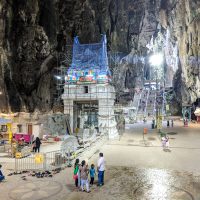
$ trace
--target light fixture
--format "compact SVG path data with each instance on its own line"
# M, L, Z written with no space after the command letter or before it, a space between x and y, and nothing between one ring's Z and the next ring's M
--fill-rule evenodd
M151 65L156 66L160 66L163 62L163 54L161 53L155 53L157 54L152 54L154 55L150 56L149 61Z
M55 76L56 79L61 80L62 79L61 76Z
M67 81L68 80L68 76L65 76L65 81Z

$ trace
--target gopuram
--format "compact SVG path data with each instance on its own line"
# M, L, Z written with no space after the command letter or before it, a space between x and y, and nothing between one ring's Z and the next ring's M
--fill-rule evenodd
M64 114L69 115L70 122L70 126L74 134L83 133L88 131L92 129L99 133L103 134L107 134L110 139L118 138L118 132L116 126L116 122L114 112L115 91L114 87L110 83L111 79L111 75L108 64L107 49L107 42L106 37L107 36L103 35L100 43L88 44L80 44L78 37L75 37L73 47L73 52L72 63L68 70L65 80L64 93L62 97L64 101Z

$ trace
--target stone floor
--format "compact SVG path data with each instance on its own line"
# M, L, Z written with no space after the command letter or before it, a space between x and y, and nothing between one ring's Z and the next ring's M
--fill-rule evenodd
M150 129L151 124L140 123L126 126L126 130L120 140L110 141L98 148L97 154L96 152L89 161L89 165L92 163L96 164L99 151L103 152L105 156L107 168L105 174L105 185L99 188L95 186L91 187L91 193L86 193L78 191L74 186L72 175L73 168L67 168L51 178L37 178L25 175L27 180L20 178L24 175L7 176L5 182L0 183L0 200L24 200L28 199L35 200L45 199L56 200L86 200L99 199L139 200L200 200L200 194L200 125L196 124L192 124L187 128L183 127L181 121L175 121L175 127L171 128L163 128L163 132L169 133L170 141L170 151L163 151L159 136L156 131ZM144 126L149 129L148 133L144 138L142 133ZM7 172L6 166L10 166L4 162L3 170ZM1 157L0 162L2 162Z
M147 169L143 168L139 169L131 167L112 167L110 166L106 172L106 180L105 185L100 188L96 187L92 187L92 192L89 194L84 194L81 192L73 192L68 199L71 200L80 200L78 199L87 200L99 199L110 200L117 200L115 199L124 200L200 200L200 194L199 192L200 188L200 176L193 176L191 173L157 169Z
M161 132L169 133L168 135L170 139L170 151L164 152L161 146L160 136L154 128L154 130L150 129L151 124L149 123L145 124L143 123L131 125L126 126L126 131L119 141L110 141L102 147L101 151L105 153L107 164L114 166L140 167L179 170L194 172L200 172L199 164L200 162L200 124L190 124L190 127L184 128L181 121L175 121L175 127L169 128L164 127ZM143 140L143 136L142 132L144 127L147 127L149 131L144 137L145 143ZM95 156L94 159L98 159Z

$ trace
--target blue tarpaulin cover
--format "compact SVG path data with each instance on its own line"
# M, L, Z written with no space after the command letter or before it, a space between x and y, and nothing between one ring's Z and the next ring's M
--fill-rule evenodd
M106 35L103 35L100 43L88 44L80 44L78 37L74 38L72 63L69 69L68 70L68 75L67 82L80 82L78 83L85 82L108 82L111 76L108 64L107 49L107 42Z

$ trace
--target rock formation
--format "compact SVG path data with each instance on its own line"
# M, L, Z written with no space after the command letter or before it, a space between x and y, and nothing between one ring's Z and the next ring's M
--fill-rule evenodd
M163 27L169 28L171 35L170 41L177 42L178 47L179 59L179 69L176 77L174 78L179 78L181 85L181 93L178 93L181 95L183 104L190 104L196 101L197 98L200 98L200 62L199 58L200 52L200 31L199 33L200 27L200 1L196 0L187 0L179 1L181 0L171 1L163 1L161 3L160 18L160 22ZM180 90L180 87L176 89ZM181 75L178 74L181 73Z
M53 71L60 63L58 56L66 51L66 44L71 44L75 35L79 36L81 42L86 43L99 41L102 33L106 33L108 40L108 48L112 54L114 52L119 52L119 62L113 67L113 83L119 96L123 97L124 89L127 88L130 90L142 84L143 76L148 76L148 50L147 45L151 40L156 38L159 31L166 37L167 31L171 34L168 39L169 49L174 49L177 44L178 65L178 71L170 73L173 63L167 61L165 67L169 67L169 76L174 76L174 83L181 82L181 92L177 93L179 100L185 103L191 103L200 97L200 85L199 81L200 77L199 67L200 23L200 2L196 0L136 0L132 1L128 0L104 0L98 1L84 0L1 0L0 5L0 91L0 111L27 111L31 112L38 108L41 111L50 111L54 104L54 95L56 88ZM169 58L172 52L168 49L166 54Z

